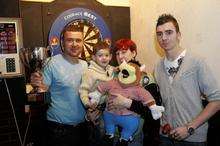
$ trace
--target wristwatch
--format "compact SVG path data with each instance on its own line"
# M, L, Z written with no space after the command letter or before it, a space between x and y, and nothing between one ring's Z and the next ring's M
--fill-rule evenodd
M187 125L187 131L189 135L193 135L195 131L196 130L192 127L188 127Z

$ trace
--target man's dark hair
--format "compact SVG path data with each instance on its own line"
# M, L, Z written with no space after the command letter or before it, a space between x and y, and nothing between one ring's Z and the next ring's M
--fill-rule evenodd
M83 26L77 23L70 23L72 24L68 24L67 27L66 25L63 31L64 34L66 31L70 31L83 32Z
M170 14L163 14L161 15L160 15L157 21L156 28L159 26L164 24L168 22L172 22L176 30L176 32L181 32L179 30L179 26L177 20L174 18L175 17Z
M79 32L83 32L83 26L77 23L71 23L66 26L65 27L61 33L61 42L63 40L64 34L68 31Z

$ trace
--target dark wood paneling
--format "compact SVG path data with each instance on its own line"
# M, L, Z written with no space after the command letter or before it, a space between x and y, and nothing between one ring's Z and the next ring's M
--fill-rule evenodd
M20 5L22 21L23 33L23 41L24 47L42 46L44 46L44 40L45 42L43 35L43 23L42 18L43 20L42 13L42 3L37 3L27 2L27 4L22 2L21 1Z
M130 9L127 7L109 7L109 20L111 20L109 26L111 27L113 38L113 42L114 42L119 39L124 38L130 38Z
M19 10L19 0L0 0L0 17L20 17Z

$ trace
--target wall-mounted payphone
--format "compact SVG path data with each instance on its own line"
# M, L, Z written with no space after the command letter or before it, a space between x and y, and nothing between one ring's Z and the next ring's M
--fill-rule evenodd
M22 32L21 19L19 18L6 18L0 17L0 76L9 75L16 75L21 73L20 61L19 56L19 49L23 47Z

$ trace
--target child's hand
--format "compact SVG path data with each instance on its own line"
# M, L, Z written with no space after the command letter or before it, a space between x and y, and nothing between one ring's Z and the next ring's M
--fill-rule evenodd
M90 103L89 108L89 110L93 111L94 110L97 108L98 104L97 102L93 102L95 103Z
M95 125L99 124L97 119L100 117L101 113L100 111L96 109L97 110L91 110L93 111L87 110L86 117L87 120L90 121Z
M114 73L118 73L120 71L118 66L116 67L114 67L113 70Z

